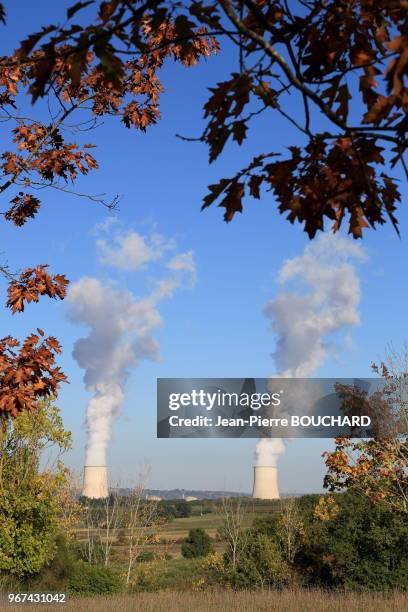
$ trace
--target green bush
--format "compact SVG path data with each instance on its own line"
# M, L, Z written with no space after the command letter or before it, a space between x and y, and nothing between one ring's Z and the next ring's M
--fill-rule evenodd
M256 531L251 529L247 533L245 546L241 552L235 565L233 564L232 557L229 551L225 552L221 580L230 584L236 588L243 588L247 589L258 588L281 588L289 582L291 575L290 568L283 558L278 544L265 534Z
M158 504L157 511L157 516L162 519L166 521L171 521L177 518L187 518L191 516L192 512L192 508L190 504L184 500L172 501L163 500Z
M75 570L68 583L69 591L76 593L87 594L108 594L120 592L122 588L122 584L117 572L108 566L93 565L80 561L76 566Z
M44 564L54 556L55 552L54 542L57 528L57 515L56 502L44 481L39 479L26 486L13 490L2 491L0 498L0 571L8 572L17 576L22 577L35 574L40 571Z
M307 496L300 501L303 509L305 528L304 541L295 559L295 563L299 571L307 575L312 584L335 588L384 590L393 589L408 590L408 522L403 515L385 508L381 503L375 504L361 496L348 493L334 496L338 509L336 515L326 520L319 519L315 515L314 511L318 497Z
M166 501L162 501L158 503L156 513L156 518L164 522L170 522L174 520L176 516L175 512L174 507L170 505Z
M64 534L59 534L56 539L55 543L56 547L56 552L54 558L44 566L37 576L27 580L27 585L31 591L62 591L66 589L70 579L75 574L78 559L72 547Z
M200 528L191 529L188 536L186 540L182 545L181 550L183 557L190 558L204 557L204 556L208 555L211 550L211 539L208 534L204 530Z
M178 500L174 505L174 509L175 517L178 518L186 518L190 517L192 513L192 509L190 504L184 500Z

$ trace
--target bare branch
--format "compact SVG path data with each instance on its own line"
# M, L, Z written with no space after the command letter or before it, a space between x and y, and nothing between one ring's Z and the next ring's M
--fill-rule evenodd
M119 210L119 203L122 196L116 195L112 200L108 201L103 197L107 194L89 194L76 191L60 185L54 182L44 183L29 180L27 181L15 182L18 185L32 188L37 191L48 188L53 189L78 197L87 199L98 204L100 204L110 210Z

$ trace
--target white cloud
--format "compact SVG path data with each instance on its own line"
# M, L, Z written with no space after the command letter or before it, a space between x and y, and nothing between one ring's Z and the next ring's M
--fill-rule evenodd
M183 253L176 254L167 264L167 268L173 271L177 272L181 272L186 274L190 276L190 280L192 285L196 282L197 277L197 273L195 264L193 251L190 251Z
M103 221L95 225L91 233L94 234L105 233L109 233L111 230L111 228L119 223L119 220L117 216L110 215Z
M96 240L96 244L100 254L99 259L100 262L123 270L137 270L149 263L159 260L164 256L166 252L174 248L174 241L166 239L159 234L155 233L149 236L144 236L133 230L126 233L119 233L114 236L111 244L105 239Z

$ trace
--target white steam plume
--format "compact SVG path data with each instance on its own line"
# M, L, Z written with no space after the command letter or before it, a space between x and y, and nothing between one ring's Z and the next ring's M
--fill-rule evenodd
M277 334L276 349L272 356L276 367L276 377L310 377L325 361L333 347L330 341L331 334L359 324L360 320L358 309L361 295L359 278L351 261L367 259L360 245L336 235L322 235L315 241L307 245L302 255L285 261L279 273L279 283L284 286L293 281L294 289L285 291L269 302L265 309L265 314L271 321L272 330ZM276 465L278 456L284 452L285 446L282 439L265 439L258 441L255 452L256 465Z
M279 456L285 452L285 445L282 438L261 438L258 442L255 449L255 466L272 466L276 467Z
M93 394L87 406L86 423L88 436L86 454L86 465L106 465L106 453L111 434L112 424L119 414L125 397L124 387L131 368L136 367L143 358L156 358L160 347L151 334L163 321L157 307L162 300L170 296L184 283L191 284L195 278L195 269L192 252L177 254L165 264L166 276L155 284L150 294L143 298L138 298L129 291L117 287L111 283L105 283L95 278L84 277L72 286L68 296L68 315L71 321L89 327L89 334L85 337L77 340L74 346L73 355L80 367L85 370L84 380L87 390ZM130 261L138 268L140 264L135 252L133 259L129 256ZM113 247L109 247L111 256L110 266L116 261ZM141 241L134 239L133 244L139 254ZM118 267L122 267L122 258L116 258ZM154 242L142 238L145 244L153 244ZM155 244L162 250L162 241ZM133 240L128 240L127 249L130 244ZM147 257L142 257L144 265ZM122 248L116 239L115 244Z

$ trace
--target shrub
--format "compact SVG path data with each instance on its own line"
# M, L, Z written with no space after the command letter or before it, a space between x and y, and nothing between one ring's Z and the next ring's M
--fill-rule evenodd
M175 517L178 518L187 518L191 516L192 512L192 508L190 504L184 500L178 500L174 505L174 509Z
M21 577L38 573L47 561L55 555L55 536L57 528L57 509L55 500L44 479L38 477L25 487L3 491L0 498L0 570Z
M363 497L350 493L334 495L334 502L338 510L325 513L318 497L308 497L302 500L305 523L305 532L304 541L295 559L298 569L309 576L309 581L313 584L337 588L384 590L391 589L408 589L408 523L403 515L385 508L381 503L374 503Z
M77 564L74 572L69 581L69 590L76 593L87 594L107 594L120 592L122 585L121 581L116 571L109 567L97 565L91 565L82 561Z
M175 519L175 511L173 507L169 505L167 501L162 501L158 503L156 512L156 516L158 520L162 520L164 522L169 522Z
M186 540L182 545L181 551L183 556L187 558L191 558L202 557L208 555L211 550L211 539L207 533L201 528L197 528L195 529L191 529L188 536Z
M31 591L61 591L66 589L70 579L75 573L78 560L69 542L66 538L64 534L59 534L56 539L56 552L52 561L47 563L36 577L28 580L28 586Z
M235 565L233 565L231 556L227 552L224 556L223 575L223 581L229 583L236 588L281 588L289 582L291 574L289 566L283 558L278 544L265 534L257 532L256 530L248 530L246 544L241 553Z

